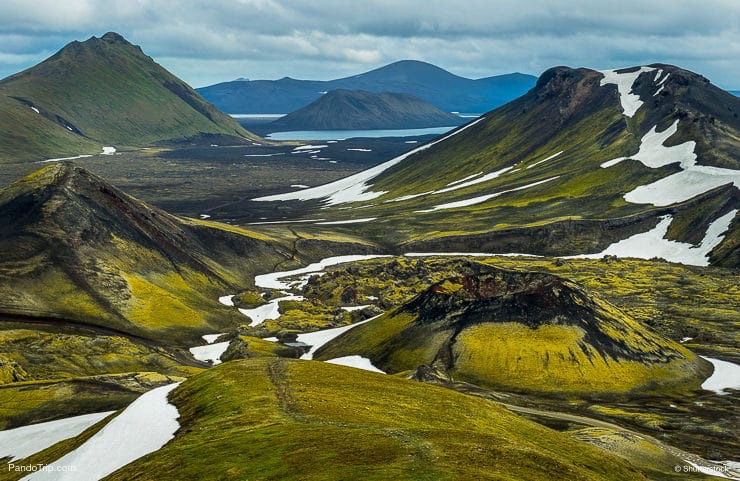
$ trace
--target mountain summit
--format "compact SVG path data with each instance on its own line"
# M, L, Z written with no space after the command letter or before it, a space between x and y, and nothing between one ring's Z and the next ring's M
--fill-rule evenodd
M336 221L373 217L373 221L352 227L376 239L397 244L403 251L435 251L512 252L553 255L616 253L621 255L654 256L701 265L707 262L740 266L740 224L735 220L740 204L740 117L740 99L716 87L699 75L671 65L655 65L604 71L558 67L546 71L529 93L433 142L368 170L324 186L256 199L261 201L322 199L329 205L350 204L333 210L322 210L322 217L333 211Z
M162 141L207 135L228 136L239 139L253 137L234 121L207 102L189 86L156 63L137 46L133 45L118 34L110 32L99 38L93 37L83 42L73 41L51 57L37 65L0 81L0 128L4 133L0 145L0 160L37 160L41 158L100 152L102 146L140 146Z
M366 91L338 89L327 93L311 104L273 122L270 127L275 130L329 130L352 129L392 129L436 127L458 125L464 121L461 117L443 111L414 95L384 92L378 94Z
M389 92L410 94L420 98L447 112L483 112L501 105L523 94L534 85L535 77L518 73L508 74L478 79L469 79L455 75L441 68L425 62L410 60L403 60L360 74L328 81L299 80L287 77L279 80L262 80L225 82L197 89L205 98L224 111L230 113L287 113L295 111L318 99L326 92L338 89L363 90L376 93Z

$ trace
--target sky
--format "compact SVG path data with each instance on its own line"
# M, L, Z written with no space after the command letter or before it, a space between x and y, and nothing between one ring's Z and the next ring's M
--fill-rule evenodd
M193 86L200 87L238 78L261 79L292 78L326 80L357 74L402 59L425 60L463 77L477 78L513 72L537 75L553 65L602 69L641 65L657 62L674 64L701 74L723 89L740 89L740 0L723 0L301 0L0 0L0 79L38 63L73 40L84 40L113 30L139 46L157 62Z

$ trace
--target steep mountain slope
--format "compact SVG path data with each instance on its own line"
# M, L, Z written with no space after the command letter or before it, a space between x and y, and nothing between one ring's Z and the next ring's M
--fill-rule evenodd
M383 316L351 330L319 349L313 358L324 360L353 355L368 357L376 367L390 373L414 370L423 365L437 369L457 380L508 391L579 392L622 392L691 383L696 389L711 369L708 364L678 344L652 333L610 305L589 295L574 284L549 274L507 271L472 263L463 267L460 275L435 284L409 302Z
M27 160L78 154L100 152L102 146L139 146L165 140L190 138L203 135L227 136L241 140L254 137L229 117L216 109L185 83L167 71L118 34L110 32L99 38L93 37L84 42L72 42L44 62L0 81L0 128L4 133L0 142L0 161Z
M515 415L495 403L434 386L324 363L281 360L256 359L225 363L188 380L171 393L170 400L179 410L181 426L173 440L156 452L125 467L108 477L112 480L228 479L334 480L361 479L427 480L431 479L628 480L647 479L641 471L614 456Z
M287 77L279 80L231 81L197 89L202 96L227 113L286 113L295 111L318 99L324 93L337 89L364 90L377 93L384 92L407 93L421 98L445 111L470 112L484 112L503 104L526 92L534 85L535 77L523 74L515 73L473 80L457 76L426 62L402 60L365 73L329 81L319 81L299 80Z
M131 336L174 345L194 345L203 333L216 331L239 320L239 314L218 303L217 298L239 286L251 285L255 271L268 271L276 264L290 259L295 253L274 239L226 226L178 218L129 196L97 177L71 164L56 162L0 191L0 299L0 319L25 323L49 323L72 328L99 329L99 334Z
M463 250L564 255L602 252L613 243L643 233L656 249L645 253L657 257L672 249L696 258L694 262L740 265L740 223L733 220L740 205L738 200L740 181L740 100L710 84L705 78L674 66L658 64L646 67L600 72L586 69L554 68L542 74L535 88L520 98L427 145L354 176L316 188L256 199L262 201L324 199L327 205L350 204L320 211L332 220L374 219L351 228L406 251Z
M425 101L412 95L385 92L377 94L365 91L337 89L329 92L310 104L271 123L270 128L276 131L297 130L383 129L422 128L456 125L465 122L461 117L442 111Z

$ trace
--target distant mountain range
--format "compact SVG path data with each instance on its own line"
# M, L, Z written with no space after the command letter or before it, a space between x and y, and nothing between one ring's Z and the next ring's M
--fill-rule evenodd
M256 199L261 201L317 199L331 207L321 209L321 217L340 222L360 218L366 221L348 225L352 232L386 244L395 244L400 252L431 251L516 252L550 255L597 254L618 241L640 234L633 242L635 247L620 246L613 249L689 262L740 266L740 223L736 214L740 208L740 99L712 85L706 78L675 66L658 64L605 72L559 67L546 71L529 93L433 142L369 170L324 186Z
M185 83L167 71L118 34L110 32L99 38L93 37L84 42L72 42L48 59L35 66L0 81L0 162L30 160L100 152L103 146L141 146L163 141L189 139L201 136L217 136L243 140L254 137L231 118L216 109Z
M530 75L515 73L484 78L474 80L458 76L431 64L412 60L403 60L354 76L328 81L299 80L288 77L277 80L241 80L221 83L197 89L203 97L225 112L232 114L248 114L291 113L311 103L327 92L338 89L361 90L378 93L383 92L405 93L417 96L444 111L478 113L493 109L523 94L535 85L536 77Z
M378 93L356 90L337 89L330 91L312 103L271 123L270 128L275 131L298 130L386 129L421 128L458 125L464 123L465 119L439 109L433 105L413 95L387 92Z

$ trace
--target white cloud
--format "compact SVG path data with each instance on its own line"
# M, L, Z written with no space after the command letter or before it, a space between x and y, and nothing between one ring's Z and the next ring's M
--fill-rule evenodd
M39 52L53 50L73 39L81 40L113 30L142 46L145 52L177 72L187 72L185 79L197 86L242 75L252 78L278 78L286 75L303 78L328 78L357 73L398 59L411 58L432 62L463 76L477 77L517 71L536 74L555 64L603 68L652 62L674 63L703 74L722 87L739 87L740 69L740 4L733 0L691 0L678 3L672 0L570 1L469 0L461 3L455 0L367 0L359 3L342 0L156 0L34 0L3 0L0 4L0 55L39 57ZM12 64L0 57L0 72ZM15 39L6 44L3 38Z

